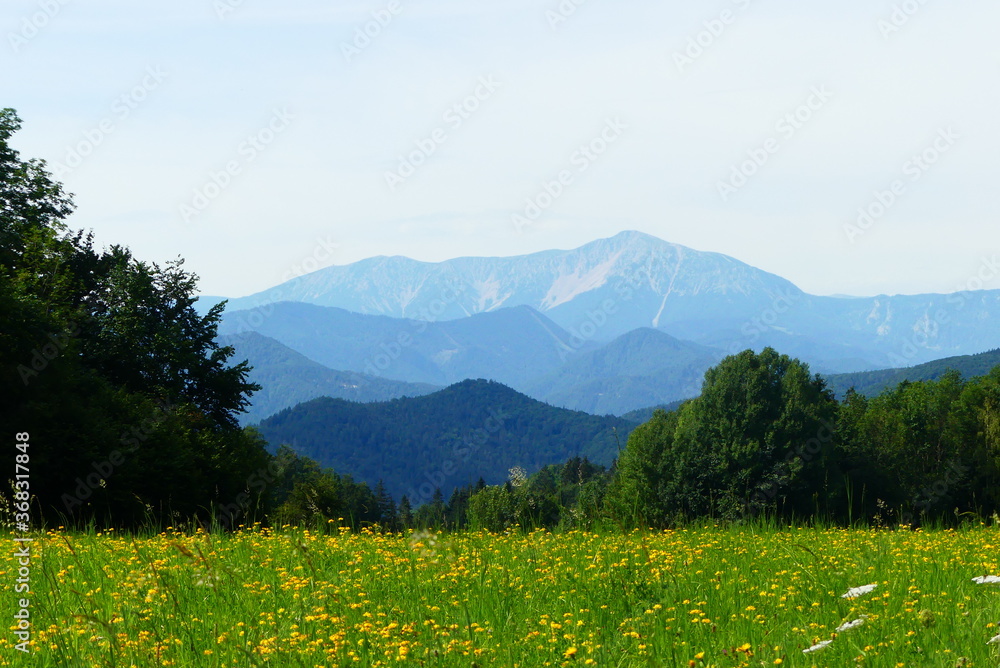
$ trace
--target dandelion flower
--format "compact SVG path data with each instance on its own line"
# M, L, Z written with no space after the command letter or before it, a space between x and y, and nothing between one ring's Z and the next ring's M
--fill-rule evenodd
M975 583L979 584L983 584L1000 583L1000 576L990 575L986 576L979 576L972 579Z
M836 628L836 632L843 632L857 627L863 624L867 616L863 616L847 623L842 624Z
M818 651L823 649L833 642L832 640L826 640L817 643L806 649L802 650L803 653L810 653Z
M870 584L851 588L845 593L840 596L843 598L851 599L859 597L872 591L877 587L877 584Z
M564 653L564 658L571 659L569 658L574 658L577 652L577 648L575 646L567 648Z

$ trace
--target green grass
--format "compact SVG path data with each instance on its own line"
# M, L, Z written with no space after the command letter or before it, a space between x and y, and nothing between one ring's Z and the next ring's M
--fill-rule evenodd
M981 526L954 531L704 527L669 532L595 533L428 534L390 535L249 530L232 535L173 532L141 536L52 532L36 538L32 568L33 658L14 651L11 633L0 642L0 665L67 666L395 666L774 666L996 666L1000 661L1000 645L986 642L1000 632L1000 585L973 583L973 576L999 574L1000 530ZM877 589L852 601L841 597L850 587L876 583ZM0 560L4 576L14 581L13 546ZM836 634L838 625L863 617L861 626ZM823 650L804 655L803 648L832 639Z

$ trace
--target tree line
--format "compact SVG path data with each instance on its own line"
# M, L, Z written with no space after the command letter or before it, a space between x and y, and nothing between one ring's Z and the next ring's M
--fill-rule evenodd
M633 431L614 469L576 482L580 496L575 503L556 504L559 510L537 515L525 511L525 503L546 503L537 487L547 474L543 471L518 490L500 487L487 488L470 499L471 517L482 526L495 530L517 524L532 526L589 526L599 522L610 526L664 528L707 519L738 522L764 517L797 522L867 523L877 525L917 525L929 521L956 523L965 518L995 518L1000 508L1000 366L981 377L965 379L955 370L934 381L904 382L873 398L851 391L838 403L820 375L810 376L808 365L768 348L759 353L749 350L727 358L706 373L701 395L670 412L662 410Z

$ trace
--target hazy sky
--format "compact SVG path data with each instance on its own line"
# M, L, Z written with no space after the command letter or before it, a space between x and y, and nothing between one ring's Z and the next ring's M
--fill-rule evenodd
M842 0L836 3L789 0L648 1L644 0L410 0L265 2L261 0L4 0L0 8L2 105L16 108L25 124L14 143L24 156L44 158L77 199L72 227L93 228L100 244L125 243L141 258L162 261L181 255L201 278L202 293L241 296L269 287L297 271L385 254L435 261L463 255L514 255L552 248L570 248L632 228L693 248L726 253L820 294L948 292L961 289L1000 248L996 183L999 152L1000 5L994 0ZM858 224L860 207L872 214Z

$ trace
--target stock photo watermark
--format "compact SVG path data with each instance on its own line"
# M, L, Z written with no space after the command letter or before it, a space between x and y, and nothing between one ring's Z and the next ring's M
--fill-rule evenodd
M553 9L546 10L545 17L551 29L554 31L562 24L569 20L576 13L579 8L588 2L588 0L561 0L557 6Z
M907 192L908 187L907 183L917 183L940 160L943 155L950 151L961 137L951 128L939 128L937 135L930 145L904 162L901 168L903 178L894 179L885 189L874 191L872 201L858 209L855 223L844 225L844 231L850 243L856 243L857 239L868 231L893 208Z
M433 498L434 491L442 486L444 482L459 471L459 466L470 461L474 454L489 441L490 437L500 432L510 415L491 407L488 411L489 415L484 422L482 427L475 429L471 434L460 440L456 441L452 448L452 457L445 460L432 470L426 470L422 472L426 482L421 483L418 487L410 487L407 491L407 498L413 503L415 507L428 502Z
M403 7L399 0L390 0L384 8L371 12L371 19L362 25L356 27L351 42L341 42L341 51L346 61L350 63L374 42L402 11Z
M233 13L245 4L245 0L215 0L213 4L213 8L217 16L220 20L224 20L228 15Z
M63 160L52 165L54 175L60 179L64 178L75 170L105 142L107 138L119 128L119 124L128 119L147 99L151 93L157 89L167 80L168 74L159 66L148 66L140 82L124 93L115 98L110 107L111 115L104 118L93 127L85 131L81 139L74 144L66 148Z
M31 381L48 368L49 364L62 355L72 339L79 336L81 330L76 323L70 323L65 331L60 333L49 333L46 337L48 341L32 350L32 356L28 364L22 364L17 367L18 374L25 386L29 385Z
M588 342L596 338L601 329L610 321L612 316L618 313L619 308L616 299L608 298L601 303L598 308L586 311L583 319L575 325L568 327L567 332L571 335L567 346L558 346L560 360L565 362L572 353L578 352L585 347Z
M799 292L793 292L790 288L775 297L770 305L764 309L757 315L744 322L740 329L741 339L731 342L728 348L728 354L735 355L758 342L762 335L778 326L783 316L790 312L795 305L801 301L803 294Z
M411 321L413 328L412 332L400 331L394 341L380 343L377 352L364 363L363 372L372 376L380 376L387 371L394 362L399 359L404 350L412 346L418 337L426 331L429 324L436 322L443 314L449 305L458 301L469 287L463 283L459 284L449 283L442 291L437 299L433 300L428 307L421 307L419 311L420 318Z
M273 459L264 467L260 468L246 478L244 490L237 495L231 503L221 504L215 508L215 522L222 528L228 530L235 528L240 518L245 516L250 509L254 499L253 492L255 492L258 499L278 480L282 472L278 463Z
M501 85L492 75L484 75L478 79L478 84L472 93L453 105L443 113L442 118L447 127L437 127L425 137L414 140L415 149L404 155L399 154L397 169L384 171L384 179L390 191L394 191L416 173L418 169L426 163L449 138L449 133L458 130L479 110L482 104L492 97Z
M779 470L785 477L789 477L794 473L796 468L804 468L820 455L826 445L832 444L836 431L836 425L830 422L824 421L815 436L788 450L783 461L778 464ZM759 504L774 500L780 490L777 482L768 482L756 491L751 500Z
M984 258L977 271L968 278L964 284L957 286L956 291L945 296L945 301L948 306L935 309L933 315L929 312L913 326L912 331L898 350L888 353L887 358L890 368L910 366L921 349L930 349L934 340L938 338L941 328L952 323L954 313L963 310L972 298L970 293L982 290L1000 275L1000 258L994 254L991 258Z
M16 54L43 31L62 11L64 7L70 4L73 0L39 0L37 3L39 10L30 15L22 18L20 28L17 32L8 32L8 41L14 53Z
M685 70L692 65L717 43L731 25L735 24L741 13L751 6L752 0L733 0L736 10L725 8L715 17L702 22L703 29L689 38L684 50L674 50L673 55L674 62L680 74L684 74Z
M824 108L834 95L824 85L813 87L805 100L792 111L787 113L773 125L777 136L768 137L760 146L747 150L748 159L732 166L728 179L717 181L716 188L723 202L728 202L730 197L735 194L747 184L751 178L757 174L784 145L781 140L789 141L812 120L817 112Z
M928 2L928 0L905 0L904 2L893 5L893 10L888 18L880 18L877 23L877 27L884 39L888 39L894 34L902 30L920 11Z
M267 123L240 143L236 150L236 156L226 162L222 169L210 171L207 180L200 186L195 188L189 201L179 205L179 214L184 223L188 224L194 219L199 216L233 183L235 178L242 174L245 168L254 162L276 139L280 135L287 130L294 118L293 114L286 109L274 109L271 117Z
M270 301L239 312L240 316L237 326L237 333L241 334L259 329L273 313L275 303L282 301L291 296L285 291L295 287L304 276L325 266L330 262L340 246L329 236L317 238L313 251L302 259L292 264L288 270L284 273L278 286L268 291Z
M13 591L21 597L16 600L12 629L18 642L14 646L16 650L25 653L30 653L31 633L31 601L28 597L31 593L31 544L34 540L26 535L30 530L30 435L27 431L14 434L14 476L12 480L14 489L13 501L15 528L20 535L13 538L17 571Z
M153 434L157 427L170 417L179 407L163 400L151 415L128 431L121 433L120 443L124 448L112 450L104 460L91 462L92 471L83 473L76 478L73 493L64 493L60 499L70 517L78 507L82 507L89 498L100 488L106 487L107 481L128 460L127 456L139 451L145 441Z
M603 128L596 136L586 143L579 146L570 157L569 163L575 170L568 168L561 170L550 179L543 180L539 191L526 199L522 212L512 214L511 219L517 233L522 233L523 228L535 222L574 184L577 174L584 174L601 156L606 153L611 145L618 141L623 133L629 126L618 118L606 120Z

